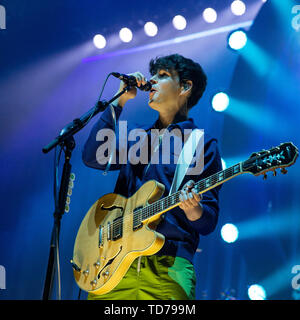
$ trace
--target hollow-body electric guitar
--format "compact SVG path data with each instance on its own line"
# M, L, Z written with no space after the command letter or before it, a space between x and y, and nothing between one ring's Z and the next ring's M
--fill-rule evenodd
M96 294L105 294L112 290L121 280L135 259L140 256L153 255L161 249L164 243L164 236L155 231L156 227L160 220L162 214L172 209L180 204L179 191L160 199L164 191L164 185L154 180L149 180L129 199L114 193L107 194L96 201L86 214L81 224L75 241L72 264L75 281L82 290ZM281 169L282 174L287 172L285 168L294 164L298 155L298 149L289 141L273 148L254 153L245 161L236 164L195 183L199 193L203 193L242 173L250 173L256 176L263 174L266 179L266 172L271 171L276 175L276 169Z

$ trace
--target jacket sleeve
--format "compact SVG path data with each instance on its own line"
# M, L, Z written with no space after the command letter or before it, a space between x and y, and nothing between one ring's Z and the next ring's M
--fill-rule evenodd
M198 233L202 235L206 235L214 231L217 224L219 212L219 191L222 185L220 185L202 194L203 198L201 201L203 208L203 212L202 216L198 220L192 221L188 220L193 229ZM195 181L195 177L189 176L186 182L191 179L196 182L200 180L205 178L217 172L222 170L221 158L219 152L217 145L217 141L215 139L211 139L205 147L204 154L204 169L201 175L197 177L197 181Z
M120 169L120 165L118 160L119 156L119 138L117 134L117 126L115 134L114 127L114 122L112 114L110 107L107 107L102 114L100 118L93 127L87 140L83 148L82 155L82 159L85 165L89 167L98 169L105 170L111 152L114 152L114 157L109 170L116 170ZM118 106L112 106L114 109L117 123L122 111L122 108Z

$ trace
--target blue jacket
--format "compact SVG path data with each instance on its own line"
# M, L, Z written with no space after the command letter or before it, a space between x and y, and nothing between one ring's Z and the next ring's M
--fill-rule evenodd
M189 221L181 208L177 207L164 214L163 218L155 230L165 236L165 244L157 254L158 255L180 256L192 262L194 254L197 248L199 240L199 235L206 235L212 232L215 228L217 223L219 210L218 199L218 194L220 186L203 193L203 198L201 202L203 206L203 214L201 218L195 221ZM120 170L114 192L130 198L146 181L155 180L165 185L165 190L163 197L168 196L172 182L176 166L172 160L170 165L161 163L148 165L140 163L134 165L129 161L124 164L119 164L118 153L119 139L125 139L117 136L116 148L117 147L116 163L111 165L110 170ZM99 120L92 129L88 139L84 146L82 157L84 163L89 167L102 170L106 169L106 164L100 164L96 157L97 150L105 141L97 141L96 137L99 130L104 128L113 129L113 120L110 108L107 108L102 114ZM186 175L182 183L180 189L189 180L198 181L222 170L221 160L218 149L216 139L205 136L204 149L204 169L200 175ZM192 119L187 120L170 125L167 129L170 131L175 128L179 128L183 132L184 129L195 129L196 127ZM123 108L114 106L117 122L119 118ZM154 127L151 125L146 127L140 127L150 135L150 129ZM129 141L127 149L129 150L133 142ZM132 128L128 127L128 132ZM125 146L121 142L120 146ZM172 155L174 150L169 153Z

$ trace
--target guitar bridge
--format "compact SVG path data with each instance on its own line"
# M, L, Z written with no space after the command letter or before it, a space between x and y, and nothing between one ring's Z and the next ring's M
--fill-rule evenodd
M98 247L100 247L98 248L103 247L103 229L104 227L100 225L99 230L99 240Z

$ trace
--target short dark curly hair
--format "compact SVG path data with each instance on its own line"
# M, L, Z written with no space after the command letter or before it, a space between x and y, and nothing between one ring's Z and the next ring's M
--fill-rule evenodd
M191 95L189 96L187 104L187 108L190 109L197 104L197 103L202 96L206 88L207 82L207 77L202 68L199 64L190 59L184 57L178 54L173 54L167 56L152 58L149 64L149 71L152 76L156 74L160 69L165 69L170 71L174 70L178 72L180 83L182 84L188 80L192 80L193 84Z

